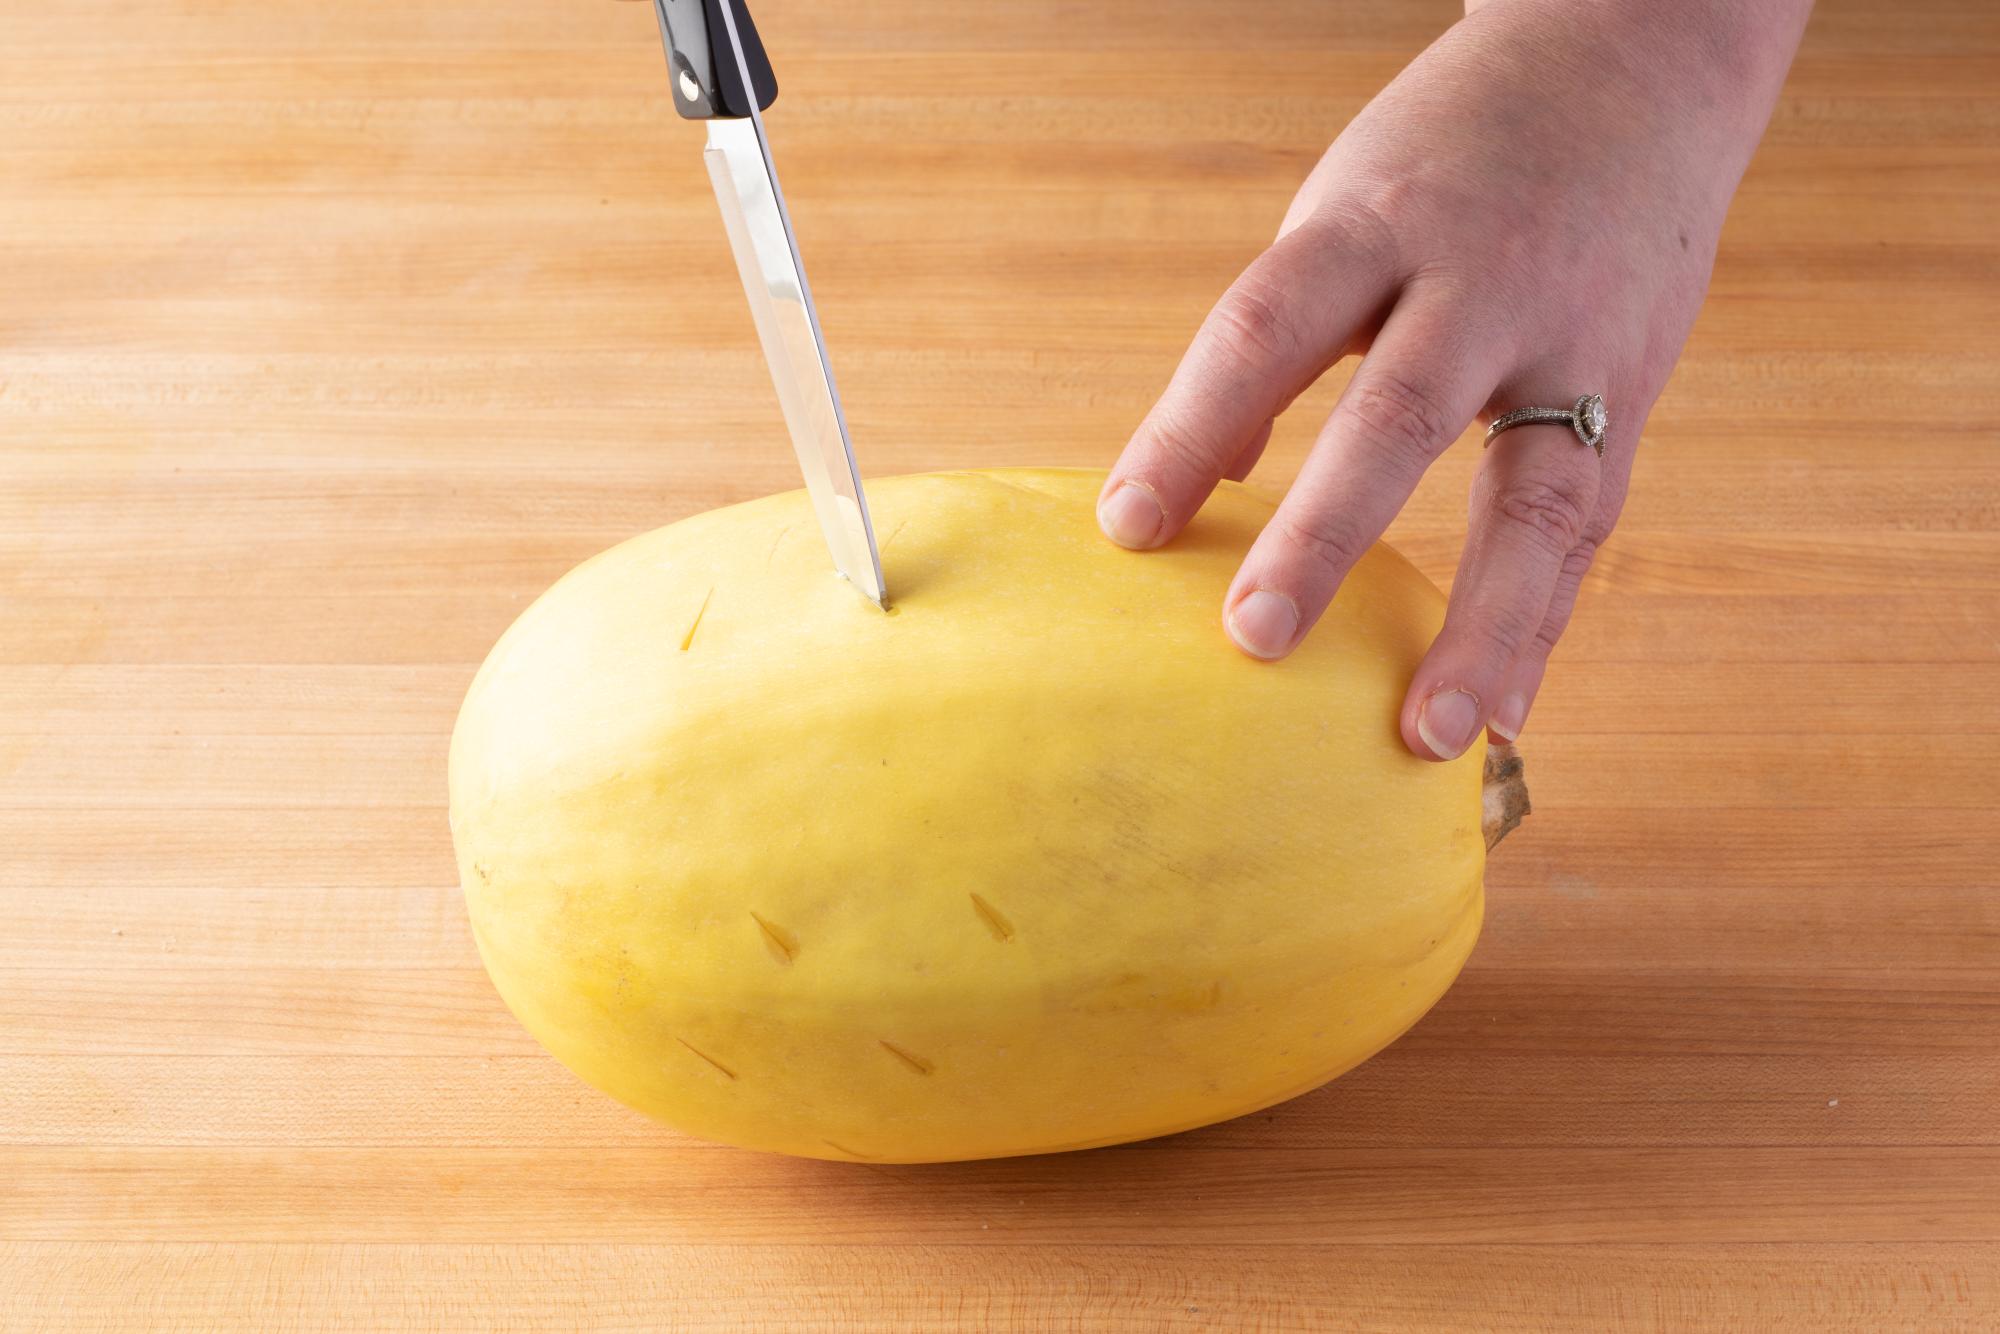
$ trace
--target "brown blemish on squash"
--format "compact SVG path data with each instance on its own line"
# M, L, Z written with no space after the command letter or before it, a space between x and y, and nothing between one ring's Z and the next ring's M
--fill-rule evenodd
M1197 1013L1215 1008L1220 1005L1222 997L1222 982L1218 978L1204 986L1185 988L1167 993L1164 999L1168 1007L1179 1013Z
M737 1080L737 1076L734 1071L692 1045L682 1038L676 1037L676 1041L692 1053L721 1073L731 1081Z
M996 940L1004 943L1011 942L1016 934L1012 923L992 905L977 893L971 893L969 897L975 911L985 924Z
M927 1076L935 1072L935 1064L927 1059L886 1040L878 1040L880 1046L918 1073Z
M799 940L793 933L771 922L754 911L750 914L759 927L767 945L778 960L786 964L792 963L799 952Z
M680 644L680 651L687 652L691 645L713 595L714 589L712 585L705 595L693 619Z

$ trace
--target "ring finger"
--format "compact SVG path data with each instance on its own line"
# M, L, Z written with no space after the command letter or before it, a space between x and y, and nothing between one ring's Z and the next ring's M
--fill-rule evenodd
M1450 760L1468 749L1491 719L1519 661L1545 623L1565 565L1590 532L1599 503L1603 469L1608 466L1565 425L1536 425L1517 428L1495 438L1473 486L1468 535L1452 590L1445 624L1413 679L1400 721L1405 740L1417 754ZM1532 385L1506 387L1499 397L1505 407L1573 402L1575 391L1565 387L1552 392L1539 376ZM1606 445L1609 451L1620 437L1615 433Z

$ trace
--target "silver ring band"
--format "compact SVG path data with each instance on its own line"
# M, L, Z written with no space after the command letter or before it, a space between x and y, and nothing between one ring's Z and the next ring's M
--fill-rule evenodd
M1496 436L1515 427L1533 424L1560 424L1570 426L1581 443L1591 448L1601 459L1608 429L1608 412L1600 395L1590 394L1580 397L1571 408L1526 407L1511 411L1495 419L1486 430L1485 443L1489 447Z

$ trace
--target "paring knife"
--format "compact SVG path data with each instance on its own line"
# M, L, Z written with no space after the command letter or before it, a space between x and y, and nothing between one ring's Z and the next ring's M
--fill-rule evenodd
M708 122L704 157L762 345L814 508L837 570L880 607L887 594L867 504L823 338L760 115L776 97L776 81L761 41L741 0L653 0L670 67L674 105L683 118Z

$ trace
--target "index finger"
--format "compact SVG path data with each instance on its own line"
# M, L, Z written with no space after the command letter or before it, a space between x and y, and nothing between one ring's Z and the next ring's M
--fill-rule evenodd
M1317 217L1285 234L1242 273L1209 313L1167 387L1113 467L1098 501L1100 524L1115 542L1138 549L1159 546L1181 530L1266 424L1341 355L1356 330L1389 300L1395 277L1384 240L1360 226Z

